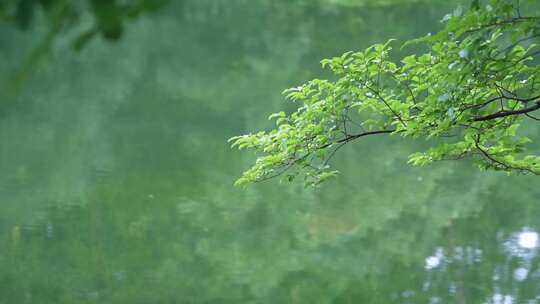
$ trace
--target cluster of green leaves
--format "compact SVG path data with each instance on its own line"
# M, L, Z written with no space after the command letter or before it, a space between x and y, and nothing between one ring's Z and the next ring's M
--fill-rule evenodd
M427 164L440 160L473 158L481 168L513 172L540 174L540 157L528 153L524 146L531 141L517 130L525 120L533 122L539 120L532 112L540 109L540 69L535 62L540 49L533 41L540 36L540 17L530 12L539 12L533 2L523 3L513 1L493 0L486 5L475 1L466 13L461 7L444 17L445 28L436 34L409 41L403 45L422 42L430 51L420 55L410 55L397 62L393 61L390 55L392 41L372 46L361 52L349 52L339 57L323 60L322 65L330 68L338 80L332 81L315 79L301 86L285 91L287 98L300 104L298 110L289 115L283 112L271 115L270 119L276 119L277 128L271 131L239 136L230 139L239 149L250 148L260 153L253 167L246 171L236 184L242 185L267 179L286 173L289 180L301 174L308 185L315 185L336 174L327 164L340 147L361 137L379 134L398 134L404 137L433 139L433 145L427 150L410 155L410 163L417 165Z

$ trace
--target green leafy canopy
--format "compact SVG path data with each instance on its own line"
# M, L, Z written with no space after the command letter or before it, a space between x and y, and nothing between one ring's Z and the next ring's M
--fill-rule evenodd
M274 130L232 137L229 142L240 149L254 149L259 153L255 163L235 184L244 185L285 174L290 181L300 174L309 185L316 185L337 174L328 164L334 153L344 145L367 136L389 134L410 138L434 139L430 148L410 155L409 162L415 165L423 165L442 160L474 159L481 169L491 169L513 173L540 174L540 158L526 150L526 146L531 140L517 131L523 123L536 123L539 119L533 114L540 109L540 70L537 64L540 47L533 42L540 36L540 15L533 1L521 3L514 1L493 0L488 3L475 2L467 12L459 8L441 20L446 26L436 34L409 41L404 44L419 43L427 45L429 51L423 54L410 55L397 62L392 61L390 55L394 41L374 45L360 52L348 52L339 57L322 60L323 67L329 67L336 77L335 81L315 79L284 92L288 99L298 104L299 108L289 115L281 111L269 116L277 122Z

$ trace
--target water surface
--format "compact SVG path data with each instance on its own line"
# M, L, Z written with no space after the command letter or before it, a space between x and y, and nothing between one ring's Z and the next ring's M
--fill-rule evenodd
M226 141L231 136L271 126L266 118L269 113L294 106L283 102L280 91L315 77L327 77L318 60L392 38L408 39L440 28L440 18L455 5L402 1L372 6L349 6L311 1L177 1L155 14L130 23L122 40L112 43L96 39L76 53L69 46L70 37L60 36L16 96L2 97L0 120L0 303L455 303L540 303L539 235L540 227L540 190L536 177L516 177L480 172L467 163L440 163L423 169L407 166L407 154L426 145L422 142L406 142L396 137L368 139L343 149L333 163L343 174L316 190L274 181L244 189L232 187L235 178L252 162L252 155L231 150ZM24 33L4 25L0 30L1 80L6 84L43 34L39 27Z

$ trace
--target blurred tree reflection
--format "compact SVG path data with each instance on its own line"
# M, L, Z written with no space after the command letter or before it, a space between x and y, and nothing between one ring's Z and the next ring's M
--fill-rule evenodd
M28 31L35 27L41 28L42 36L37 44L20 64L18 70L8 83L6 90L8 96L18 93L24 83L36 69L45 56L49 53L54 42L60 34L68 34L72 40L71 45L76 50L80 50L98 34L109 41L116 41L122 37L126 23L142 15L155 12L167 4L168 0L133 0L129 1L107 0L83 0L79 1L63 0L5 0L0 3L0 19L8 26L13 26L24 31Z
M36 16L43 15L49 28L49 35L56 35L61 31L80 23L82 19L91 15L92 19L92 25L77 36L74 42L74 48L79 49L82 47L93 37L98 34L109 40L118 40L122 35L124 31L125 23L142 15L155 12L166 4L170 0L133 0L129 1L107 0L85 0L81 1L59 0L7 0L0 3L0 14L1 18L22 30L28 30L34 25Z

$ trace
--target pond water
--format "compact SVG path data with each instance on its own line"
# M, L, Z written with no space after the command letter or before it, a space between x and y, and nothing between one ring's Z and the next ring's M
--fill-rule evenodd
M270 127L267 117L272 112L295 107L284 102L280 91L316 77L328 77L318 61L392 38L403 40L438 30L441 18L458 2L383 1L369 5L341 5L356 1L185 0L173 2L156 14L130 22L122 39L113 43L95 39L77 53L71 49L69 35L57 37L47 56L35 67L16 95L2 95L0 108L0 303L466 303L540 303L540 187L537 178L480 172L469 163L441 163L423 168L407 166L408 154L425 146L425 142L404 141L396 137L367 139L344 148L333 162L343 174L315 190L274 180L243 189L234 187L233 182L253 160L253 155L232 150L226 140L231 136ZM45 31L39 26L25 33L3 25L0 31L0 81L8 83Z

